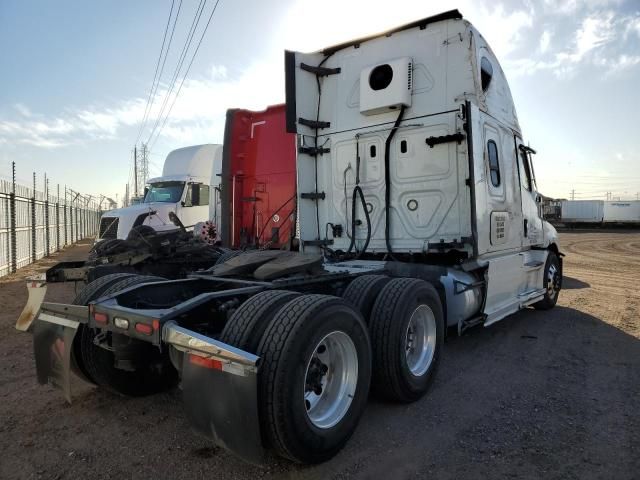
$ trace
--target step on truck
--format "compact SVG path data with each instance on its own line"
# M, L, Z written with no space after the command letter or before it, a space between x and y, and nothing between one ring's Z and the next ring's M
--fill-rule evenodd
M128 395L142 395L181 385L186 414L193 428L249 462L262 462L267 450L297 462L318 463L335 456L355 431L370 394L395 402L414 402L428 391L442 357L444 335L479 325L488 326L524 308L550 309L556 304L562 281L562 263L556 231L538 213L538 196L532 165L533 150L524 142L504 72L484 38L458 11L452 11L313 53L285 52L287 128L297 136L297 195L300 251L258 251L237 256L211 269L180 280L113 277L88 284L72 305L43 303L32 328L38 380L56 384L70 397L69 378L72 372L105 389Z

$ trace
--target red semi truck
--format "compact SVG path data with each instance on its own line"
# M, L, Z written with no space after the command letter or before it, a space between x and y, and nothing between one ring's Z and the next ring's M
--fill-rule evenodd
M179 230L156 232L149 226L136 229L128 240L107 240L96 245L89 262L61 262L51 267L43 274L28 280L29 299L16 325L21 330L28 329L45 296L47 283L71 281L90 282L109 274L134 274L155 275L170 279L183 278L191 272L202 270L223 262L243 251L253 249L275 249L287 246L295 234L296 191L295 148L295 134L286 132L284 104L267 107L264 111L253 111L242 109L228 109L226 121L220 187L211 192L214 197L209 214L209 226L213 225L215 231L205 228L207 240L216 238L216 246L207 246L192 235Z
M240 109L228 109L225 131L222 170L223 182L222 195L222 216L220 227L223 246L230 246L236 249L256 248L279 248L291 240L295 233L296 194L295 190L296 180L295 159L296 134L286 133L285 104L267 107L264 111L252 111Z

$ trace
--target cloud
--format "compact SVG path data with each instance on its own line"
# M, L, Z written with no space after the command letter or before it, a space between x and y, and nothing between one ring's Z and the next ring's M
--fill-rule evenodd
M611 11L603 15L594 15L586 18L576 33L575 46L571 51L559 53L557 58L561 61L569 61L573 63L579 62L590 52L595 49L603 46L610 42L615 38L616 34L613 21L614 15Z
M286 48L304 51L310 51L437 13L451 8L449 1L398 0L398 5L392 9L385 0L326 0L322 9L316 9L312 0L298 0L280 20L275 35L267 39L269 55L258 60L248 57L246 67L241 70L229 70L226 65L212 64L199 75L192 74L185 82L175 103L175 90L164 103L170 85L162 83L158 89L141 140L146 142L154 128L153 142L172 104L174 105L158 140L158 150L166 151L181 145L222 140L226 108L261 109L284 100L284 75L282 67L282 51ZM571 77L580 68L586 65L605 70L611 75L638 66L640 59L629 46L640 34L640 17L615 15L610 11L601 11L615 4L618 0L569 0L562 2L539 0L514 7L512 3L498 4L462 0L458 5L463 14L480 30L501 60L509 77L534 74L541 71L548 71L560 78ZM29 145L48 149L99 141L128 139L133 143L147 104L147 92L140 92L139 96L107 104L94 104L48 116L33 111L26 105L16 103L13 107L18 116L8 119L0 119L0 142L4 144ZM312 8L314 13L314 22L301 22ZM166 107L160 117L163 102ZM565 16L571 11L574 17Z
M31 117L32 115L30 109L26 106L20 103L16 103L15 105L14 103L14 109L21 115L25 117Z
M163 139L183 145L221 136L224 126L224 113L227 108L237 107L253 109L261 109L272 103L281 102L284 97L284 74L282 70L282 58L280 54L275 58L251 64L243 71L231 76L224 65L212 65L204 75L185 80L179 96L161 133ZM48 149L80 144L98 140L113 140L119 138L126 127L138 127L145 110L146 98L140 97L116 102L113 106L95 105L63 112L52 117L32 113L28 107L20 104L13 105L20 117L10 120L0 119L0 140L5 144L28 145ZM156 125L153 137L155 139L174 100L181 79L177 80L163 111L162 104L169 91L169 85L161 85L155 97L146 128L142 131L141 141L147 140Z
M539 46L539 50L541 54L542 54L546 53L549 48L551 39L551 34L549 31L545 30L542 35L540 39Z
M640 26L640 19L636 16L615 14L611 11L586 12L582 17L576 18L572 32L570 22L563 18L548 22L551 26L547 25L538 41L538 48L530 53L516 58L506 58L505 68L510 76L531 75L541 71L549 71L558 78L571 78L583 67L599 69L603 76L611 76L638 65L636 58L637 47L630 37L630 32L635 32L636 24Z
M542 4L543 12L560 15L574 15L590 9L599 9L618 6L622 4L626 0L544 0Z

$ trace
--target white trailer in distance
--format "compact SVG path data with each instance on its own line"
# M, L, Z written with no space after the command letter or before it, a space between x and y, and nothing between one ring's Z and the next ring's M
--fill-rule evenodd
M244 254L183 280L101 278L85 287L72 306L44 303L32 326L38 379L57 383L70 396L69 377L72 369L101 387L124 394L139 395L170 388L180 379L187 416L195 429L248 461L262 462L266 448L299 463L326 462L342 448L357 427L370 392L396 402L414 402L427 393L441 361L445 334L479 325L488 326L527 306L548 310L556 304L562 281L562 264L556 230L540 218L531 149L524 142L506 78L495 55L479 32L455 10L313 53L285 52L287 127L298 136L297 183L300 251L262 251Z

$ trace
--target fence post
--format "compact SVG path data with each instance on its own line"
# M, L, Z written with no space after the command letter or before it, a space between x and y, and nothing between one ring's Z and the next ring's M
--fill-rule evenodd
M69 208L70 228L70 244L72 244L75 242L74 235L74 225L73 204L73 195L71 192L71 203Z
M63 207L63 211L64 233L64 242L65 248L68 244L68 236L67 229L68 231L67 224L68 226L67 217L67 188L65 184L65 193Z
M49 196L48 179L45 173L45 200L44 207L45 219L44 217L45 223L45 255L48 257L50 254L50 240L49 203Z
M36 175L33 171L33 189L31 201L31 249L32 263L36 261Z
M78 240L82 239L85 235L84 226L85 228L84 215L84 210L81 205L80 210L80 228L79 230L80 234Z
M17 269L17 258L16 231L16 207L15 196L16 178L15 162L12 162L12 189L10 195L10 231L11 253L11 272L15 273Z
M7 273L11 273L11 253L10 230L10 191L4 199L5 201L5 218L6 234L7 232L6 239L6 255Z
M60 198L59 196L60 192L59 183L57 186L57 193L55 206L56 224L56 251L60 251L60 214L59 210L60 202Z

